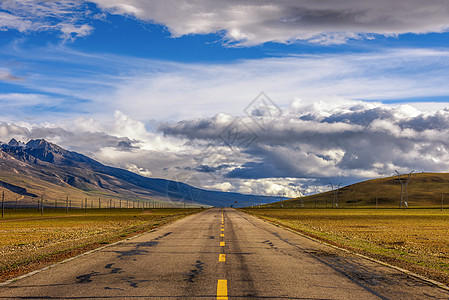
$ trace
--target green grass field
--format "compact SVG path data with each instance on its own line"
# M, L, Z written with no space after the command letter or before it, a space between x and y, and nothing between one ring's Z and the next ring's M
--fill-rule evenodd
M60 211L48 210L42 217L36 209L26 209L15 211L9 211L0 222L0 281L32 270L47 264L69 257L114 241L119 240L150 229L157 227L199 211L199 209L154 209L144 210L140 209L88 210L86 214L83 210L71 210L67 215L64 210Z
M279 209L262 208L264 209L244 209L244 211L266 219L319 239L372 257L402 267L448 284L449 280L449 210L443 211L432 209L411 209L405 210L391 209Z

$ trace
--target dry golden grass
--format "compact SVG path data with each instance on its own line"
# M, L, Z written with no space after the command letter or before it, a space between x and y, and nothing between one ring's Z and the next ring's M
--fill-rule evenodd
M59 253L96 244L106 244L113 240L121 239L134 233L144 231L167 223L198 211L198 209L154 209L143 211L139 209L117 210L88 210L86 214L81 210L72 210L68 215L62 212L48 211L43 217L35 210L20 210L16 213L8 213L4 219L0 220L0 272L5 272Z
M307 234L332 243L406 268L441 281L449 283L449 211L444 211L425 209L411 209L407 210L391 209L280 209L245 209L245 211L278 223Z

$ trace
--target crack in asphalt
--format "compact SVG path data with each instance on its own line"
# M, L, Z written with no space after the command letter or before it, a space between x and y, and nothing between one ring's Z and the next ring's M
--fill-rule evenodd
M189 273L182 274L188 276L186 280L189 282L194 282L194 281L198 275L202 273L204 268L204 263L199 260L197 260L195 265L193 266L196 268L192 269Z

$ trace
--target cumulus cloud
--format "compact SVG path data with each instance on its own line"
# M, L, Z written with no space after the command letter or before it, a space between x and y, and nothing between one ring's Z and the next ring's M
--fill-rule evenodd
M432 112L422 112L408 105L395 106L348 100L322 106L319 100L313 104L296 101L279 116L256 116L264 119L262 129L255 121L254 116L238 117L228 114L221 114L208 118L200 118L168 123L160 123L156 130L150 128L144 123L117 111L114 116L114 122L100 123L92 119L73 119L72 123L58 124L44 123L39 125L22 122L16 124L0 123L0 140L5 141L13 137L23 141L33 138L43 138L69 149L88 155L106 164L126 169L147 176L170 179L177 178L183 174L190 178L194 176L196 186L218 190L275 196L283 194L290 197L326 190L329 182L348 184L356 181L383 176L393 175L395 171L407 172L413 169L418 171L449 172L449 108ZM250 144L239 144L239 131L234 132L236 144L227 144L222 135L237 118L257 135Z
M253 130L257 137L252 143L243 147L237 143L232 146L246 155L244 163L227 169L227 173L222 174L224 178L257 179L277 177L282 178L295 178L320 179L321 183L331 180L342 180L347 183L358 180L393 174L396 169L401 171L418 170L442 172L449 171L449 109L441 110L434 113L423 113L407 105L393 107L380 104L354 101L348 101L342 104L328 104L327 109L320 106L294 104L280 117L268 119L264 130L259 128L252 118L244 117L239 119ZM184 120L180 122L161 124L160 130L167 135L182 137L196 141L213 141L221 147L226 143L219 137L227 127L219 121L224 117L215 116L207 119ZM224 161L216 160L208 170L213 171ZM235 150L232 157L242 157Z
M128 137L112 135L103 131L90 131L80 130L76 123L82 121L78 119L71 122L67 122L65 125L59 124L44 123L40 124L33 124L25 122L21 122L16 124L3 122L0 123L0 141L7 142L13 138L26 142L31 139L38 139L43 138L71 150L78 151L82 153L93 157L104 148L113 148L120 152L128 152L132 150L138 149L138 145L139 141L128 138Z
M165 1L131 0L92 0L97 4L111 13L135 16L139 19L165 25L174 37L192 34L222 33L225 42L240 45L254 45L271 41L285 43L297 40L302 40L322 44L341 44L350 39L373 38L374 34L392 36L407 33L416 33L443 32L448 29L449 22L447 18L449 11L449 3L444 0L435 0L423 2L418 0L397 0L393 2L388 0L371 1L365 0L336 1L330 0L320 1L258 0L230 1L209 0L189 1L169 0Z

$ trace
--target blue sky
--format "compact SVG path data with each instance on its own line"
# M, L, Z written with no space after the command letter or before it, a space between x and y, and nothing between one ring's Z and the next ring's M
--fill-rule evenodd
M13 137L24 139L43 137L64 147L84 153L104 162L155 177L173 178L182 172L196 176L205 188L263 194L275 194L282 190L292 196L297 193L297 188L314 190L313 185L325 190L329 181L346 184L373 177L391 175L396 170L448 171L445 134L449 97L449 5L444 1L429 1L425 6L418 0L383 1L255 1L149 1L139 0L49 1L0 1L0 122L0 141ZM220 135L236 118L241 118L257 135L256 142L244 148L231 149L222 143ZM263 90L272 101L273 107L280 109L283 114L273 116L256 108L253 115L246 115L246 109ZM134 149L121 149L117 145L122 140L130 141ZM258 118L270 126L262 128L253 122ZM98 142L94 148L89 142L94 138ZM208 153L208 160L198 159Z
M198 16L187 16L185 22L194 24L190 31L176 33L184 28L164 12L167 8L154 6L162 12L152 15L152 6L140 1L124 1L114 4L68 1L53 5L29 1L3 1L3 15L21 17L16 23L4 21L0 37L3 72L23 80L4 80L0 82L2 93L32 94L36 97L34 106L18 107L8 115L4 113L4 117L8 119L17 114L17 110L26 112L19 117L33 118L45 111L51 112L56 119L84 115L97 108L98 101L94 98L103 90L103 97L111 97L111 83L117 81L116 86L126 83L133 75L137 81L146 76L155 76L176 73L174 64L178 63L185 69L206 68L224 68L228 72L239 71L234 66L252 62L255 74L245 74L256 79L261 72L271 72L262 66L269 59L290 59L294 57L311 60L306 66L314 71L312 60L332 59L339 60L356 60L368 56L385 55L377 58L378 70L373 70L377 78L387 76L394 80L410 79L409 86L416 86L414 81L421 82L421 78L413 78L420 72L429 78L435 73L446 77L445 67L448 62L444 52L447 47L449 33L435 25L435 32L413 33L401 27L396 33L384 33L375 22L366 26L373 26L372 32L365 29L358 33L357 23L344 26L354 26L343 32L344 38L326 38L316 41L319 36L329 34L333 24L327 25L326 15L322 17L323 27L310 33L299 25L296 33L294 25L284 33L282 28L276 28L272 39L259 30L274 30L256 16L250 25L231 16L222 16L222 23L238 23L254 36L254 41L229 37L229 26L225 24L217 27L212 20L205 20ZM375 87L379 91L374 94L343 91L347 87L338 87L324 95L311 91L303 92L299 83L298 88L287 96L270 90L265 91L279 98L278 104L285 107L296 97L342 96L352 99L390 103L413 102L444 102L448 100L449 90L429 86L426 90L392 93L391 88ZM210 105L203 105L204 109L196 108L196 117L203 117L222 112L238 114L238 110L224 111L225 105L220 105L209 99ZM438 55L416 55L419 61L415 64L412 58L402 63L395 52L410 51L443 51ZM247 102L265 87L261 82L259 87L245 89L240 101L247 97ZM172 114L163 114L162 119L178 120L190 117L174 110ZM339 70L331 77L314 78L316 82L336 81ZM153 114L149 113L146 119L158 119L159 113ZM356 78L346 78L354 84L363 84ZM341 61L342 67L352 71L353 67ZM376 8L367 7L367 13L376 14ZM254 9L258 5L248 1L248 9ZM369 76L368 70L361 69L362 77ZM211 23L195 28L195 22ZM408 22L398 16L398 20L391 23ZM304 38L293 38L299 34L308 36ZM220 74L206 74L220 79ZM281 3L279 9L290 9ZM171 97L163 91L161 97ZM339 64L329 62L331 68ZM189 89L198 89L194 83ZM42 102L37 101L38 96L42 96ZM212 12L218 8L208 7ZM28 24L25 30L21 24ZM196 84L201 85L201 77ZM187 97L183 101L193 101ZM144 115L136 115L140 120ZM160 18L167 22L156 21ZM217 102L226 102L220 98ZM111 111L117 109L111 105Z

